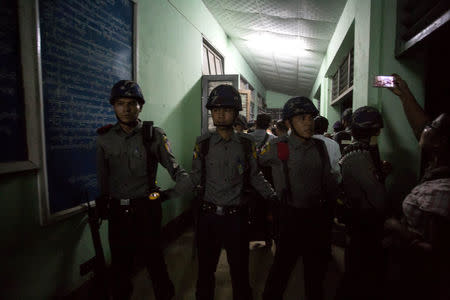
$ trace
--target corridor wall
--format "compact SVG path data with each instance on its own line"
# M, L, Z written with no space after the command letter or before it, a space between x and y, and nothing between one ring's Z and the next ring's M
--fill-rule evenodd
M412 57L395 59L395 37L397 1L385 0L348 0L332 37L315 83L310 95L314 95L321 86L321 113L329 119L331 124L340 118L337 109L331 105L331 86L330 71L340 63L340 56L354 47L354 74L353 109L366 105L370 105L379 109L383 115L385 127L382 131L379 141L380 150L382 158L393 163L393 171L386 181L390 199L397 210L404 197L416 183L420 170L420 151L416 140L405 116L400 101L388 90L371 87L374 75L389 75L393 73L398 73L408 82L411 89L422 106L425 92L425 69L426 63L419 52Z

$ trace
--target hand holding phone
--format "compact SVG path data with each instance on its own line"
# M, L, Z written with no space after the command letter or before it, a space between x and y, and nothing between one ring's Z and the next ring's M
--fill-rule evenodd
M394 76L387 76L377 75L379 76L375 76L373 84L374 87L383 87L392 88L395 86L394 81Z

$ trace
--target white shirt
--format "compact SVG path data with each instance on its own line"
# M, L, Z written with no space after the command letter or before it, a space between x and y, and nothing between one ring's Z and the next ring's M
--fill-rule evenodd
M331 169L332 173L336 175L339 183L341 182L341 175L339 161L341 159L341 155L340 148L338 143L332 139L328 138L323 135L316 134L312 136L314 137L313 138L319 139L324 141L329 156L331 167Z

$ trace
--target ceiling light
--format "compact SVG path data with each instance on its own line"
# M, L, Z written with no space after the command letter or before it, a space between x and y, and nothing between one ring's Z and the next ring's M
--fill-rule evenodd
M305 52L305 44L301 41L299 37L289 38L284 38L277 35L270 34L266 33L257 33L248 37L246 42L247 46L253 50L257 50L260 52L269 52L275 54L293 56L298 57L302 56Z

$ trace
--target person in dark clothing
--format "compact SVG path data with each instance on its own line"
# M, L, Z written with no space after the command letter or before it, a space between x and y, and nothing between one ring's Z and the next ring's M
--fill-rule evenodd
M341 121L340 120L336 121L333 125L333 134L335 134L343 130L344 130L344 128Z
M330 256L330 242L332 215L337 194L337 180L332 173L326 147L323 141L312 137L314 133L314 117L319 113L311 100L305 97L296 97L288 100L283 108L283 119L292 132L291 136L285 136L273 140L262 149L259 159L262 165L271 166L276 191L280 198L278 204L281 208L280 227L280 239L276 246L275 258L266 282L263 296L263 300L282 300L291 273L299 256L303 257L306 299L311 300L323 299L323 283Z
M276 122L276 136L278 137L282 137L287 135L288 133L288 129L285 124L284 121L280 120Z
M352 118L352 108L347 108L342 114L341 118L341 122L342 126L344 129L336 133L333 138L339 144L341 153L343 153L344 148L351 143L351 127L350 129Z
M183 191L190 188L190 182L188 174L178 165L171 151L167 137L162 129L154 127L151 141L150 150L144 146L143 123L138 117L145 102L141 89L135 81L121 80L114 85L111 92L110 102L114 109L118 122L114 125L108 125L98 130L99 135L97 139L97 177L101 194L96 203L102 218L109 218L109 238L112 260L112 284L113 298L122 300L130 298L132 291L131 277L133 269L133 262L136 254L141 254L144 259L153 284L156 300L170 300L174 295L174 288L167 271L161 247L161 203L157 187L155 185L157 164L161 163L177 183L176 190ZM153 173L148 173L148 164L152 165Z
M228 85L219 85L211 91L206 106L211 111L213 120L216 127L216 132L205 134L197 138L194 154L191 176L193 186L200 186L201 200L199 204L199 213L197 229L198 269L198 278L196 292L196 300L214 300L215 279L214 275L222 248L225 248L230 269L233 292L233 300L252 300L252 293L249 281L249 251L248 228L248 208L242 193L249 184L266 199L272 199L276 197L275 193L271 186L264 178L257 165L255 145L252 138L246 134L233 132L233 125L238 114L242 107L241 98L238 91L233 87Z
M419 184L405 198L402 205L404 215L401 221L391 217L385 223L385 229L389 235L385 240L396 245L400 245L400 253L398 257L401 267L401 278L397 284L398 290L391 299L450 299L450 290L449 286L450 278L450 174L450 114L444 112L431 122L429 117L419 105L403 79L398 74L394 74L395 87L391 89L401 100L407 118L418 140L423 153L427 154L428 164Z
M383 120L377 109L369 106L364 106L356 110L353 115L351 129L353 140L352 144L348 145L345 149L340 162L344 192L350 205L350 217L347 224L350 242L345 251L345 274L341 285L337 293L336 299L375 299L383 299L384 276L386 260L382 245L383 233L383 223L385 219L386 197L386 190L384 182L385 175L381 166L382 164L378 154L376 140L383 127Z
M240 114L239 114L236 119L235 123L234 124L234 130L238 133L244 133L245 130L247 130L248 126L247 122L246 117Z

